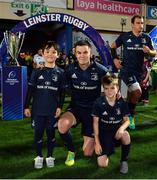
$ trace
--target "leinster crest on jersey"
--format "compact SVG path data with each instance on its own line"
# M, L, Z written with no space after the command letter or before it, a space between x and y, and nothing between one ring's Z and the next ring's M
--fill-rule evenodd
M98 74L96 73L92 73L91 76L91 80L97 81L98 79Z
M53 75L52 76L52 80L55 82L57 82L58 78L59 77L55 74Z
M120 115L121 113L120 108L117 108L116 111L117 115Z

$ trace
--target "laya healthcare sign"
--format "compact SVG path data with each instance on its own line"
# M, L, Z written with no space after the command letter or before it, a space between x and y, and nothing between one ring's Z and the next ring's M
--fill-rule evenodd
M105 0L75 0L74 2L74 6L75 10L90 11L98 12L103 13L109 13L116 14L129 15L131 16L135 14L140 14L141 12L141 5L137 4L126 3L113 1Z

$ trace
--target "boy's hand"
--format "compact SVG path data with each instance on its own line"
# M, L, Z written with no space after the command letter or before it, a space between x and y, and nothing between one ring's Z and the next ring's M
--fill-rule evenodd
M24 114L26 117L30 117L31 116L31 112L29 108L25 109L24 110Z
M117 131L115 137L118 141L122 136L124 132L124 130L120 127Z
M95 152L98 156L99 155L102 153L102 148L100 144L96 144L95 147Z
M61 112L61 108L58 108L56 109L55 118L58 118L60 116Z

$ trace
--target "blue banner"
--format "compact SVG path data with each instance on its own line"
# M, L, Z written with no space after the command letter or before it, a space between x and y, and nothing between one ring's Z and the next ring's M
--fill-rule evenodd
M157 19L157 6L148 6L147 9L147 18L150 19Z
M3 96L2 97L2 119L5 120L20 120L24 118L23 111L24 104L26 95L27 85L27 67L23 66L24 67L2 67L2 92Z
M155 26L149 34L153 42L154 46L154 47L157 51L157 25L156 28Z

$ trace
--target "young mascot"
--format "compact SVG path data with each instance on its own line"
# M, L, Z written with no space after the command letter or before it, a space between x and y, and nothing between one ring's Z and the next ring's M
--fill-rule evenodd
M61 107L63 99L62 97L64 85L64 79L63 70L56 66L55 62L58 57L59 51L58 46L55 42L49 41L43 46L42 53L44 54L42 55L45 61L45 67L41 68L36 68L33 72L30 80L28 86L28 90L26 100L24 113L26 117L32 117L32 121L34 124L35 141L37 156L34 160L35 160L34 168L39 169L43 167L43 163L42 146L42 140L45 128L46 129L47 141L47 154L46 163L47 167L54 167L54 159L52 156L52 152L54 147L55 139L55 132L54 125L56 122L56 117L60 116L61 111ZM29 108L30 101L33 96L32 109L32 113Z
M93 121L94 130L95 144L95 151L98 156L97 159L98 166L103 167L107 167L109 161L108 156L110 156L114 151L115 144L120 141L122 145L121 161L120 172L124 174L128 172L128 165L127 161L130 147L130 136L126 129L129 125L129 111L127 107L127 103L121 98L117 99L117 94L119 89L118 84L118 78L114 75L107 75L102 78L102 83L104 90L104 96L98 97L94 104L92 115L94 120Z

